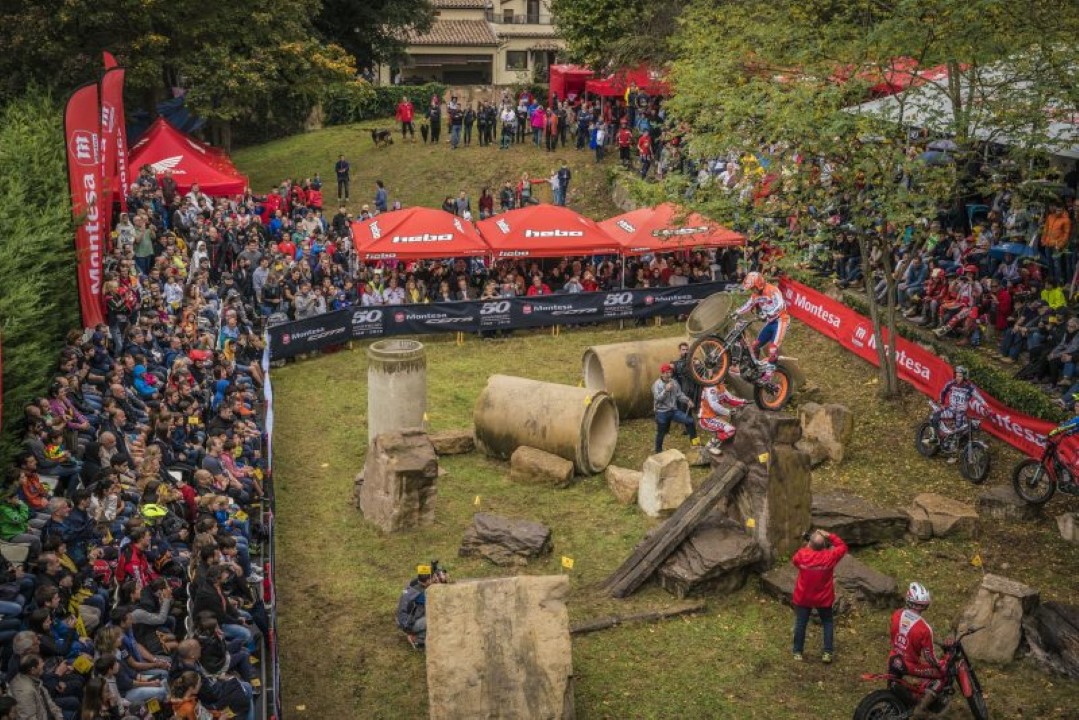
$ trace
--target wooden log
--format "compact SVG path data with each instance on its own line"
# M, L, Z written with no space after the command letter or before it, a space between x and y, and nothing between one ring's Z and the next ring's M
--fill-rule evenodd
M743 478L747 471L745 465L737 461L721 475L713 474L683 503L667 521L638 545L634 552L603 584L606 592L613 597L624 598L632 593L651 576L666 559L709 513L719 500L728 494Z
M583 634L619 626L627 623L640 622L648 622L699 613L707 610L707 605L704 601L689 605L677 607L665 610L640 613L623 616L608 616L582 622L571 626L570 634Z

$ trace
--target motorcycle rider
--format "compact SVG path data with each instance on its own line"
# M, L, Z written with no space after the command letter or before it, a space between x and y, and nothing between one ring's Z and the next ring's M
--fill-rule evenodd
M912 720L929 717L928 708L938 696L942 686L942 681L946 676L944 665L935 655L932 629L922 615L931 603L931 595L923 585L913 581L907 590L905 607L896 610L891 619L891 635L892 649L888 659L889 673L898 679L905 675L930 680L923 695L911 715Z
M706 448L709 452L715 455L722 455L721 446L723 442L732 438L737 430L729 421L732 415L731 408L738 408L746 405L747 401L729 392L724 383L720 381L718 385L706 387L702 393L699 412L699 424L704 430L714 433L714 439L707 443Z
M747 274L743 282L743 288L751 293L750 297L742 307L735 311L735 315L742 315L756 310L764 320L765 324L751 348L754 358L760 361L759 351L767 350L767 360L761 380L767 382L774 371L779 350L790 323L790 319L785 300L777 286L767 283L761 273L753 271Z
M941 392L939 400L941 408L933 414L932 421L935 427L944 435L949 435L965 429L968 419L967 414L970 404L978 395L977 387L969 380L969 373L966 367L961 365L954 368L954 378L945 385Z

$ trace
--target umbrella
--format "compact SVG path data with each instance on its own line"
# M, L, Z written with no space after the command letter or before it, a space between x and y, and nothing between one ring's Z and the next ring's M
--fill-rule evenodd
M1001 258L1005 254L1009 254L1018 257L1036 256L1035 250L1024 243L1010 242L1001 244L991 247L988 254L992 258Z
M940 139L932 142L927 146L929 151L934 151L953 152L958 150L959 146L953 141L949 139Z
M953 158L945 152L939 151L928 151L919 155L918 159L930 165L942 165L954 162Z

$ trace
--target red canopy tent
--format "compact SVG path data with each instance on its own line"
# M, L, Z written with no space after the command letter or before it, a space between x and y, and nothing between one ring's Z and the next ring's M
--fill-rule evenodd
M830 78L833 82L844 84L854 78L871 83L868 93L872 98L893 95L911 86L919 76L917 59L901 56L890 59L886 65L867 65L861 68L851 65L839 66Z
M247 178L238 171L223 151L191 138L172 126L160 116L150 127L141 139L128 150L128 178L136 178L141 167L149 164L159 177L167 170L171 170L180 192L185 194L194 183L198 183L202 192L212 196L235 195L243 193L248 184Z
M605 78L588 80L585 84L585 90L590 93L606 97L623 97L631 82L635 82L640 91L647 95L670 96L670 86L664 79L664 74L642 66L632 70L621 70L610 75Z
M623 254L634 255L706 248L737 247L745 244L745 237L718 224L696 213L686 214L674 203L664 203L655 207L638 209L609 219L600 223L600 227L621 244Z
M549 83L550 95L556 95L560 99L566 99L572 96L580 96L585 90L586 82L595 76L595 72L585 67L566 64L553 64L550 66Z
M367 220L354 222L352 226L353 244L361 259L368 260L397 259L410 260L488 255L491 251L471 223L440 209L414 207L380 214Z
M478 229L497 257L558 257L579 255L616 254L622 252L619 244L604 231L596 222L564 207L542 204L518 209L489 218L478 223Z

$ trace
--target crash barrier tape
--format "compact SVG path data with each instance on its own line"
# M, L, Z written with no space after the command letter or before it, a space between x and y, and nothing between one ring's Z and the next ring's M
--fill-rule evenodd
M869 319L840 302L789 278L782 278L779 284L791 315L877 367L879 361L872 323ZM1029 416L1011 408L989 395L976 390L970 402L970 414L985 419L981 427L992 435L1004 441L1031 457L1040 458L1049 432L1055 427L1054 423ZM954 370L950 364L915 343L900 337L896 340L896 364L899 378L934 400L938 399L946 383L954 378ZM886 329L882 329L883 342L888 342Z
M267 346L272 360L279 360L357 339L369 339L395 335L413 335L448 332L465 333L499 332L518 329L579 324L688 314L701 300L715 293L734 289L734 283L710 282L674 287L633 289L509 298L484 301L468 301L350 308L296 321L269 325Z

